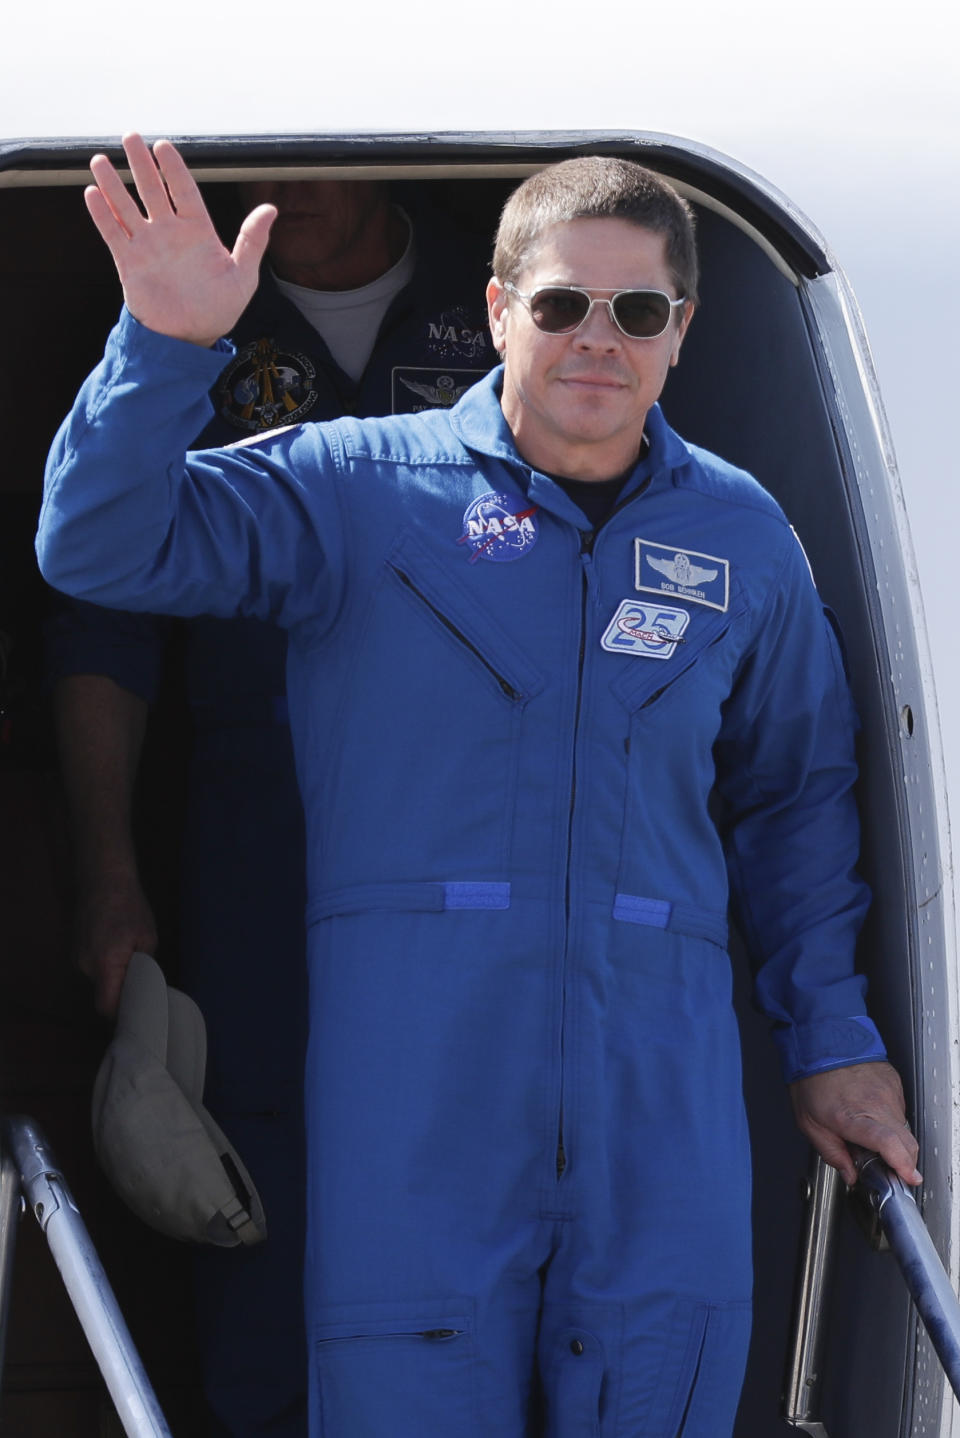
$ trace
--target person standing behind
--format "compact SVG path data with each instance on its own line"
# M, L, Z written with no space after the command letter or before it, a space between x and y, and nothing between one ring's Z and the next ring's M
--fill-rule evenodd
M302 1097L307 1005L304 924L303 823L286 714L284 632L257 619L197 619L186 625L184 667L193 725L182 864L179 982L199 1001L209 1032L206 1102L241 1152L264 1200L270 1238L260 1249L198 1251L196 1282L198 1326L208 1401L233 1438L267 1434L298 1438L306 1432L302 1272L304 1178ZM259 287L233 331L236 353L210 394L214 415L196 441L196 448L242 440L284 424L448 406L495 362L482 302L487 257L444 217L425 211L414 226L384 186L363 181L309 181L245 183L239 197L246 206L271 201L279 211ZM65 782L70 804L78 871L78 960L95 985L99 1012L113 1015L130 954L158 949L157 926L141 881L132 827L133 796L150 703L157 691L170 631L169 620L68 601L55 616L48 635Z

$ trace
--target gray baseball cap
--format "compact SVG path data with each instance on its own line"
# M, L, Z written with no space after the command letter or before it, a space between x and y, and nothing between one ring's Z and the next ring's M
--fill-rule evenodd
M256 1244L266 1238L265 1216L257 1191L238 1154L202 1104L206 1057L206 1028L199 1007L185 994L168 986L157 962L146 954L136 952L131 959L121 993L115 1032L94 1083L92 1114L94 1147L101 1165L119 1195L145 1223L172 1237L225 1247Z

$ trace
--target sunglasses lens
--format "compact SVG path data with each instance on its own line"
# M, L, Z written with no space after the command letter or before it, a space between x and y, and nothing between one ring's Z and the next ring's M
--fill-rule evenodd
M530 299L530 312L536 326L543 332L557 334L573 331L583 322L589 306L588 296L576 291L557 288L537 291Z
M655 290L647 291L628 291L617 295L613 302L614 313L618 324L627 335L636 338L649 338L656 337L663 333L669 321L671 308L668 296Z

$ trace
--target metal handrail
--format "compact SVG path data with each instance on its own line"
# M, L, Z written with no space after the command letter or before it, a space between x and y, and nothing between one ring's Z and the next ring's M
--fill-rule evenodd
M6 1152L6 1148L0 1142L0 1379L3 1375L13 1262L19 1216L23 1203L18 1174L12 1157Z
M862 1197L903 1274L910 1294L954 1393L960 1400L960 1303L910 1190L876 1153L854 1148L859 1185L851 1193ZM826 1431L817 1415L822 1377L822 1338L827 1285L838 1212L839 1175L816 1154L807 1188L807 1215L802 1244L792 1343L788 1359L782 1416L790 1426L820 1438L826 1438Z
M823 1368L822 1362L826 1311L825 1297L832 1261L841 1184L839 1173L812 1150L810 1174L805 1187L806 1217L801 1245L793 1345L789 1354L783 1401L783 1417L789 1425L816 1438L826 1438L826 1431L818 1417Z
M2 1363L18 1207L22 1195L41 1227L128 1438L173 1438L170 1432L104 1270L66 1182L40 1129L27 1117L0 1118L0 1346L0 1359Z
M955 1395L960 1399L960 1302L938 1254L911 1192L875 1153L864 1152L857 1157L859 1180L900 1267L912 1298Z

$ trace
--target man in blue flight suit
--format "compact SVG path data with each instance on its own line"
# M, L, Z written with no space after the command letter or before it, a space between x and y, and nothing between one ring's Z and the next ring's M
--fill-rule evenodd
M198 1323L207 1393L227 1432L240 1438L266 1433L296 1438L306 1432L306 1375L302 1307L304 1161L302 1096L307 1004L304 922L303 821L286 713L285 676L286 635L270 622L240 618L195 618L184 633L185 682L193 723L182 870L178 981L196 997L206 1017L209 1043L206 1102L236 1142L265 1202L270 1237L264 1247L239 1251L202 1250L196 1255ZM481 297L486 255L443 216L422 205L413 223L381 184L334 180L241 185L243 202L274 201L279 214L259 287L232 332L237 354L210 391L215 415L196 442L198 448L234 442L285 423L407 411L451 403L495 362ZM111 1016L129 957L136 950L157 951L153 912L141 884L131 822L133 792L148 706L157 693L171 621L74 602L61 607L49 629L65 781L70 798L78 867L78 958L97 986L97 1007Z
M878 1150L909 1184L921 1181L898 1080L866 1011L852 950L868 899L855 871L853 715L838 654L800 549L781 511L752 479L673 434L656 404L696 306L697 267L690 217L675 192L643 168L611 158L568 161L524 182L504 208L487 296L493 340L505 363L446 412L283 429L251 446L183 456L213 376L231 357L220 339L252 290L274 212L255 210L227 255L176 150L125 142L146 219L99 155L87 204L120 269L128 309L52 449L37 553L51 583L92 600L148 609L275 615L288 632L290 714L306 818L311 1029L306 1092L309 1155L307 1281L312 1433L329 1438L527 1438L542 1431L530 1402L540 1384L548 1438L721 1438L733 1424L750 1327L749 1161L725 930L731 896L748 941L802 1130L852 1180L849 1140Z

